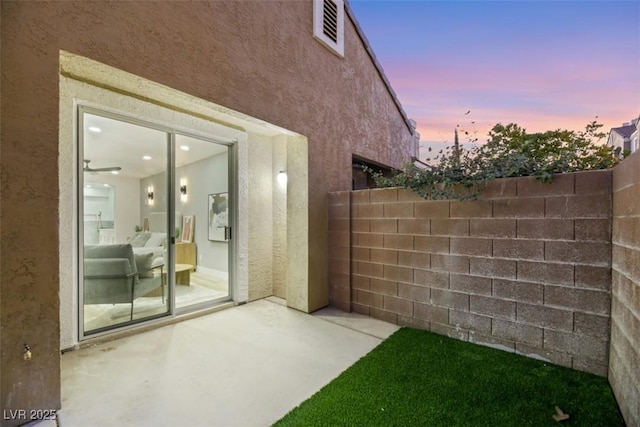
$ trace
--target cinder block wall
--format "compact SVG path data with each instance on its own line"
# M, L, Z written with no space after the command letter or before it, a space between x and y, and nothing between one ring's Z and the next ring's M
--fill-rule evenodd
M631 426L640 426L640 152L636 152L613 170L613 238L611 335L609 380L627 424Z
M331 304L401 325L412 326L464 340L495 347L601 375L607 375L611 297L611 170L557 175L551 185L529 178L502 179L491 183L478 201L425 201L410 190L396 188L355 191L350 196L335 194L330 197L330 228L339 241L331 244ZM346 243L345 218L349 217L351 252L339 251ZM350 261L350 282L345 284L345 261ZM347 296L346 285L352 290Z

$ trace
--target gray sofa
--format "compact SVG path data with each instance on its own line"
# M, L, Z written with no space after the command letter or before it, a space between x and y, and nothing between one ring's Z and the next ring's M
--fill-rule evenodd
M158 288L162 288L162 300L164 304L164 277L162 264L153 265L153 254L134 255L131 244L117 244L113 245L89 245L84 247L84 261L83 265L84 283L84 304L108 304L131 303L131 321L133 318L134 300ZM158 269L158 273L154 273L154 269Z

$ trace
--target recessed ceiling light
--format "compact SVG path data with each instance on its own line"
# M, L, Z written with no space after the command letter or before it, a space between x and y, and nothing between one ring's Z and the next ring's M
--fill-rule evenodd
M96 126L91 126L87 129L92 132L99 133L101 132L101 128L100 128Z
M148 155L144 155L143 158L145 160L151 160L152 158L152 157Z
M186 145L182 145L181 147L180 145L180 149L182 149L184 151L189 151L190 147Z
M114 175L118 175L120 173L117 171L112 171L110 172Z
M104 187L109 187L109 184L103 184Z
M91 188L92 186L89 184L86 185L87 188Z

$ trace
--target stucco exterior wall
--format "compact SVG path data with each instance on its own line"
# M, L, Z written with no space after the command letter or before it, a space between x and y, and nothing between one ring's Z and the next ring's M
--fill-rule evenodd
M613 232L612 277L611 333L609 380L627 425L632 426L640 426L640 153L634 153L613 170Z
M601 375L607 375L611 290L611 170L558 175L550 185L531 178L506 179L493 181L477 201L424 200L410 190L394 188L335 193L331 195L331 300L334 305L394 323L415 327Z
M193 96L235 110L305 136L305 143L287 142L287 171L291 171L288 191L308 195L307 216L290 223L286 233L286 247L299 249L301 236L307 244L296 252L305 256L305 263L287 259L287 282L300 281L309 285L304 289L287 289L287 299L302 311L312 311L327 304L327 192L351 188L351 154L400 168L412 153L411 131L348 18L345 27L345 58L339 58L312 38L312 2L223 2L34 2L2 1L2 73L1 114L2 154L1 308L2 338L0 403L22 408L54 408L60 406L59 379L59 250L59 198L68 190L58 179L59 94L60 50L65 50ZM31 343L34 357L29 363L22 360L20 353L23 343ZM287 198L287 212L299 205L300 199ZM249 281L250 271L238 271L238 280ZM293 151L305 155L304 160L288 156ZM294 180L296 173L308 179L302 184ZM239 164L239 174L249 166L248 162ZM249 251L249 242L240 242L240 247ZM249 226L242 223L240 231L249 232ZM239 194L251 190L239 188Z

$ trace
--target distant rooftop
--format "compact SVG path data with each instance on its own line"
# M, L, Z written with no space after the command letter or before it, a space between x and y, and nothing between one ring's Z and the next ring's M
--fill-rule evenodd
M629 137L635 132L636 128L635 124L633 125L627 125L619 127L613 128L610 131L615 132L622 136L626 138Z

